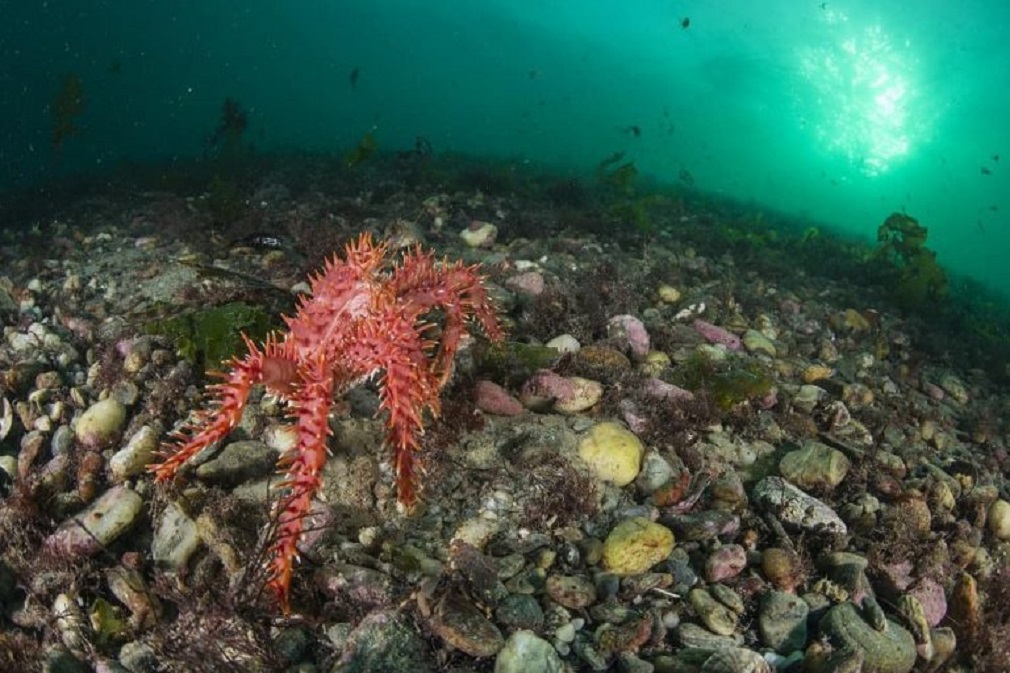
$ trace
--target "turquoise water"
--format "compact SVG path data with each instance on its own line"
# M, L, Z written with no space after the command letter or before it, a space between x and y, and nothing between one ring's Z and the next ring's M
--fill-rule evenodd
M0 2L0 188L34 185L59 176L107 170L126 160L158 161L202 155L227 96L239 101L250 119L247 136L261 150L305 149L344 152L371 130L381 149L408 149L422 135L436 150L498 156L590 173L602 159L620 150L646 175L725 195L817 220L870 240L888 213L904 210L929 228L929 242L944 266L1010 292L1010 44L1010 3L979 0L913 3L721 0L717 2L555 0L548 2L509 0L179 1ZM82 105L54 147L53 102L68 80L80 85Z

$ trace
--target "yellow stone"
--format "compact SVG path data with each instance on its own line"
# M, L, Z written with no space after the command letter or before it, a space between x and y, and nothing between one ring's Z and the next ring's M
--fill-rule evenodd
M802 374L802 378L804 382L809 384L821 380L829 378L833 375L834 370L831 368L821 364L812 364L805 368Z
M670 304L676 303L680 301L682 294L680 290L670 285L664 283L660 285L657 291L659 297L662 302Z
M674 535L668 528L643 517L631 517L619 523L610 533L604 542L602 562L605 569L618 575L629 575L643 573L667 558L674 548Z
M658 376L662 371L671 366L672 362L668 354L662 351L657 351L653 350L648 353L645 359L639 367L641 372L649 376Z
M587 463L599 480L611 482L620 487L627 485L635 479L640 470L644 447L638 437L617 422L608 421L596 424L580 439L578 447L579 456Z

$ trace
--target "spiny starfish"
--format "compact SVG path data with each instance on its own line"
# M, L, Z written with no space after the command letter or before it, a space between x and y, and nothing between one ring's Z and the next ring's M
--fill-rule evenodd
M334 256L317 275L310 277L311 294L301 299L294 316L284 318L288 330L280 336L272 334L261 347L244 337L249 354L231 361L223 382L211 387L217 403L172 435L175 442L161 462L150 467L157 481L168 481L203 449L226 438L239 422L252 386L259 384L286 400L298 434L296 446L281 456L278 466L285 476L279 485L283 494L275 506L276 528L271 541L268 584L286 613L289 609L288 592L304 521L321 484L321 473L327 459L328 417L335 396L379 373L380 407L388 416L387 443L393 447L398 501L409 508L416 502L418 481L415 460L426 411L437 417L440 407L440 393L450 377L454 356L469 320L475 320L492 341L504 338L493 306L488 297L477 267L437 260L418 246L405 254L399 263L389 264L387 243L375 244L367 233L347 245L343 259ZM430 319L441 314L441 332Z

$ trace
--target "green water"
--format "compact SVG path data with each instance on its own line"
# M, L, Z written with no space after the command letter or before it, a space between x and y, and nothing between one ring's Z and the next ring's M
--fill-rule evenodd
M753 202L755 211L770 207L823 222L870 240L888 213L903 210L923 222L944 266L1010 292L1010 121L1010 3L983 0L910 2L706 1L501 0L185 1L3 2L0 8L0 188L33 186L61 176L109 170L126 160L161 161L202 155L227 96L239 101L248 115L248 138L260 150L348 151L371 129L381 149L408 149L423 135L437 152L462 151L591 172L602 159L620 150L646 175ZM73 111L72 128L54 145L54 105L68 78L80 85L80 108Z

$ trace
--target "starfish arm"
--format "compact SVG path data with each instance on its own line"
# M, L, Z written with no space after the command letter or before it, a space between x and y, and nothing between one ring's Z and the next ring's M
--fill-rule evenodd
M216 399L209 410L197 415L195 419L171 434L177 445L166 447L162 461L149 466L148 471L155 473L155 481L167 481L173 478L181 467L190 461L204 449L225 438L240 421L251 388L262 381L264 363L271 359L243 334L249 353L242 359L233 359L230 371L222 382L210 387ZM275 349L275 342L269 341L266 348L267 354Z
M346 357L364 372L383 370L383 377L380 383L380 409L388 413L387 443L393 448L398 501L409 508L415 503L417 494L417 478L414 455L420 445L420 437L423 433L423 414L426 409L437 416L440 410L438 378L432 370L424 352L426 342L410 321L392 310L380 319L363 322L359 325L354 338L349 345Z
M334 387L334 378L323 358L319 357L314 361L307 364L301 373L303 383L292 399L292 415L296 421L299 440L296 446L283 455L277 465L286 475L279 485L285 492L275 505L276 525L271 544L268 565L268 584L285 613L289 613L288 595L294 563L298 556L298 544L304 532L304 519L311 513L313 499L321 486L321 474L328 456L326 442L331 432L328 422Z

